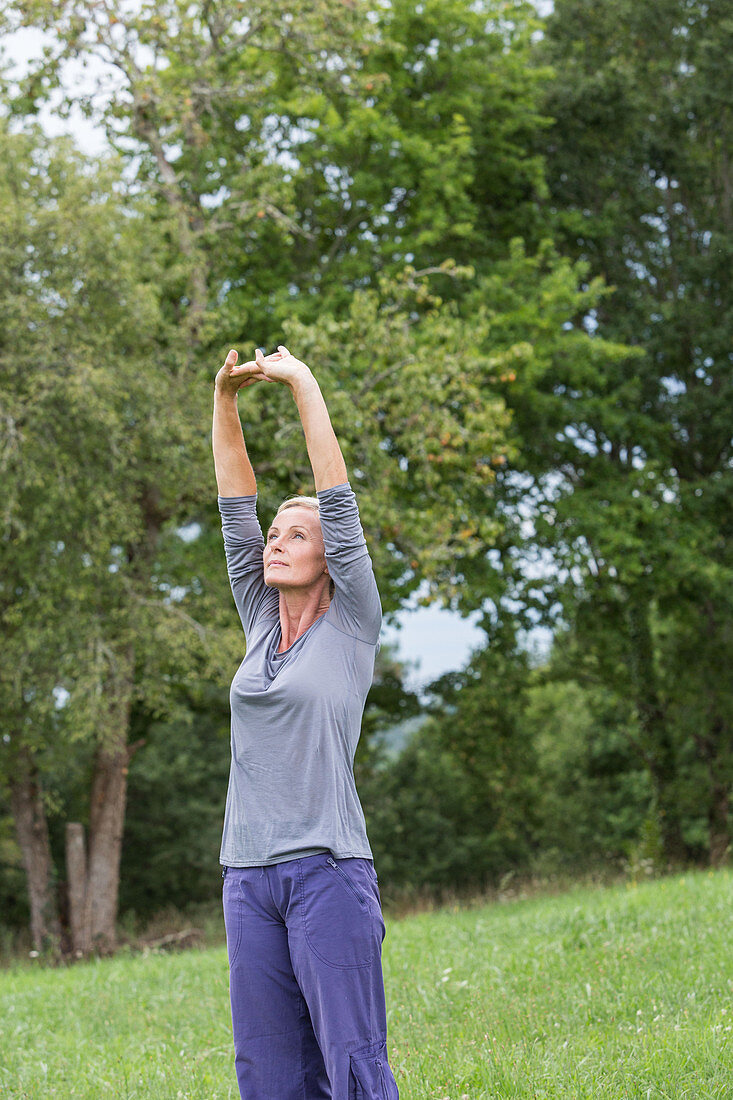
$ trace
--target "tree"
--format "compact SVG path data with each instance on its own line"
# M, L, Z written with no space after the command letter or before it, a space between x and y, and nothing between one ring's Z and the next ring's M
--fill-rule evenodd
M202 446L190 419L192 404L181 397L173 414L168 399L176 368L159 369L164 346L150 233L138 239L144 206L122 200L114 167L93 172L68 145L48 142L37 129L21 137L3 129L2 211L5 222L0 360L5 425L2 470L6 491L3 520L1 607L6 659L1 682L4 722L3 762L29 884L33 936L37 946L58 935L44 798L84 744L92 746L88 846L79 844L79 829L71 830L73 862L67 867L76 950L113 946L128 764L133 749L127 737L130 708L137 693L153 704L166 694L160 683L161 666L191 645L192 628L167 596L165 579L152 573L163 542L188 513L198 490L185 453Z
M315 319L325 300L341 313L356 288L374 284L379 274L397 275L406 264L436 268L447 259L486 267L517 234L539 240L537 197L544 193L541 158L532 147L545 120L539 107L547 72L528 63L531 39L539 24L532 4L430 0L418 9L407 0L376 6L366 0L321 0L296 10L284 1L242 5L236 0L191 5L175 0L128 9L119 4L90 6L83 0L35 0L8 8L6 23L42 28L54 37L42 61L21 82L14 108L22 115L37 108L60 84L68 58L94 57L101 87L66 96L104 124L111 144L130 160L142 184L155 190L176 219L170 262L178 276L178 317L195 341L207 342L217 324L262 343L278 334L285 318Z
M733 248L729 149L731 134L729 53L733 28L727 6L665 0L663 4L558 0L538 52L542 63L554 65L557 76L548 90L546 109L555 121L542 146L547 159L550 204L560 247L615 290L575 322L613 342L634 346L637 355L603 364L591 358L584 371L558 361L535 380L533 389L519 385L510 400L521 445L521 469L532 481L506 485L508 502L521 492L534 499L535 541L552 553L557 570L544 587L546 606L560 600L567 618L598 653L601 676L611 690L634 700L639 732L636 747L652 778L668 857L699 854L699 836L683 833L679 812L693 783L707 822L707 858L720 863L729 847L733 735L729 678L714 675L730 634L733 586L729 500L733 476L729 410L733 388L730 294Z
M565 871L594 870L602 866L627 867L641 858L651 858L659 854L645 849L642 840L645 830L656 830L649 773L632 742L638 732L631 700L616 696L598 680L593 651L589 653L580 639L567 634L556 639L549 660L532 670L523 719L523 734L534 747L536 764L535 847L533 862L541 871ZM654 859L650 868L658 869Z
M228 753L230 735L228 691L223 683L195 682L190 674L173 689L172 704L164 715L147 712L143 704L132 708L130 738L146 742L130 763L129 790L121 868L120 909L141 919L174 906L182 910L192 904L209 900L221 881L216 858L219 849L229 762Z
M430 715L396 760L386 762L370 779L365 791L370 834L382 874L389 889L476 890L497 883L501 876L529 863L534 843L537 792L534 746L522 727L529 673L526 654L518 650L510 626L497 630L491 644L477 654L464 671L444 677L432 685Z

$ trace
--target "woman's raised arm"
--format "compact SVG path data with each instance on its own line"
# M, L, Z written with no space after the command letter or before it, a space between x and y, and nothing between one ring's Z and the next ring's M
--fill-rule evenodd
M321 491L345 483L348 479L345 462L336 436L332 427L326 404L317 381L308 367L296 358L282 345L277 352L265 357L258 348L256 355L256 365L262 378L283 383L290 389L297 406L305 436L307 450L314 476L316 491ZM235 378L242 368L233 368Z
M248 456L238 412L237 397L239 389L265 379L258 364L250 361L236 368L237 350L231 350L216 377L215 388L212 433L212 444L218 492L221 497L232 497L256 494L257 489L254 471Z

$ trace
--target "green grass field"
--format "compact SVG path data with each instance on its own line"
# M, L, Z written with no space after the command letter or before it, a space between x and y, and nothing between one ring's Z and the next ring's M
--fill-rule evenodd
M403 1100L494 1100L498 1098L636 1098L640 1100L733 1098L733 873L695 873L636 885L573 890L559 897L538 897L458 910L446 909L389 922L384 953L392 1060ZM86 1098L90 1100L238 1100L230 1041L225 949L221 947L169 955L127 956L56 970L21 965L0 973L0 1095L4 1098Z

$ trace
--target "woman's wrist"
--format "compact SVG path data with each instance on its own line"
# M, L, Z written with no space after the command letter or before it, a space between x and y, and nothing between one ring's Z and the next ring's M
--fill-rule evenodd
M224 401L230 401L236 405L237 404L238 390L239 388L230 387L215 381L214 392L215 400Z
M302 397L306 396L310 392L315 392L320 390L317 380L308 367L304 370L299 372L292 380L289 387L296 402Z

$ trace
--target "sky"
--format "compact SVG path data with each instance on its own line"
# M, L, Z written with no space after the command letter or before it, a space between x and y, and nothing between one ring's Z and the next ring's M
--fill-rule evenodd
M410 689L417 690L446 672L458 670L465 666L472 651L485 644L486 634L476 626L477 615L464 619L455 613L435 606L402 611L398 616L398 627L383 627L381 637L383 645L389 643L397 646L399 657L411 665L406 677L406 684Z

